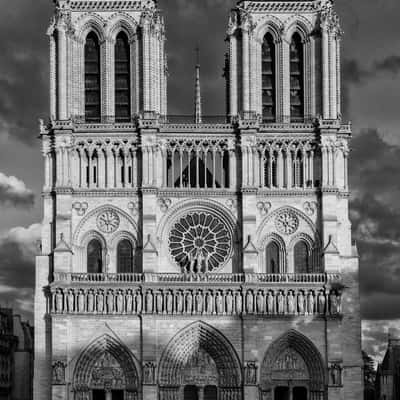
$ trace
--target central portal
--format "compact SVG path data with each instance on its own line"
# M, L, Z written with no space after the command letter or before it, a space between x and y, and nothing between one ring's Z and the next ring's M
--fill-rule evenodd
M199 387L192 385L188 385L184 387L184 400L217 400L218 398L218 390L216 386L212 386L210 385L203 387Z
M111 392L107 392L104 390L93 390L92 395L92 400L124 400L124 391L122 390L112 390Z

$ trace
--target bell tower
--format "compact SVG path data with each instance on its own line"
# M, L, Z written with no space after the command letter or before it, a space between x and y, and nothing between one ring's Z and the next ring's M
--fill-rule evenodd
M257 117L266 122L306 122L320 116L324 119L335 120L341 117L340 94L340 50L341 28L331 0L313 1L265 1L239 1L236 8L231 11L228 24L229 58L228 90L230 116Z
M134 116L148 112L162 115L166 115L166 61L164 45L165 41L164 22L154 0L127 1L101 1L95 0L79 1L55 0L55 15L48 31L50 42L50 59L51 67L50 92L51 116L53 120L75 120L93 122L130 122Z

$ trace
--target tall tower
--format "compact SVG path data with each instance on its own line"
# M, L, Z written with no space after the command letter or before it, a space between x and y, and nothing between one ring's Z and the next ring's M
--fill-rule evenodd
M240 1L230 14L228 30L229 54L225 71L229 108L227 118L209 123L201 114L199 67L197 67L195 120L174 124L166 114L166 74L163 20L154 0L59 0L49 32L51 56L51 121L41 127L45 165L44 214L41 251L37 258L35 305L35 400L340 400L359 400L363 394L357 248L352 244L348 207L348 158L351 127L340 120L340 27L331 0Z

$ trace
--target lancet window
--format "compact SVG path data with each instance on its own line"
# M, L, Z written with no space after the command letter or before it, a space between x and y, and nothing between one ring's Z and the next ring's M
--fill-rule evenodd
M94 32L91 32L87 35L84 52L85 50L85 119L89 122L99 122L101 118L101 89L100 66L100 46L98 38Z
M124 122L129 121L131 112L130 108L131 100L131 94L130 87L131 83L130 70L130 49L128 39L125 33L121 31L116 38L115 51L115 116L116 122Z
M130 241L126 239L119 241L117 248L117 273L134 273L133 256L133 247Z
M300 36L297 32L293 35L290 47L290 105L291 121L304 121L304 69L303 48L303 44Z
M103 255L102 246L99 240L94 239L89 242L87 249L87 273L103 273L103 259L102 261Z
M230 183L229 168L229 152L224 144L198 143L170 143L167 153L166 168L167 175L166 178L167 186L174 188L228 188Z
M278 244L274 241L272 241L267 245L266 254L266 263L267 273L274 274L281 272L280 269L280 252Z
M276 88L275 59L275 46L272 35L268 32L264 38L262 48L262 119L267 122L275 121L276 117Z
M297 243L296 244L294 248L294 265L295 273L307 273L312 272L310 264L309 249L308 245L306 244L304 240L302 240Z

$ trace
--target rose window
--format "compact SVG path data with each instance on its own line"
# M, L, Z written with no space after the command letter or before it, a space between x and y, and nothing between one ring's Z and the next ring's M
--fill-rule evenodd
M292 234L297 231L297 230L299 226L299 221L296 215L293 213L289 211L284 211L277 216L275 220L275 225L278 231L281 233L288 235Z
M216 270L225 264L230 254L231 250L232 237L225 225L219 217L203 212L193 212L184 216L177 220L170 231L169 240L170 253L174 260L181 268L183 272L207 272Z

